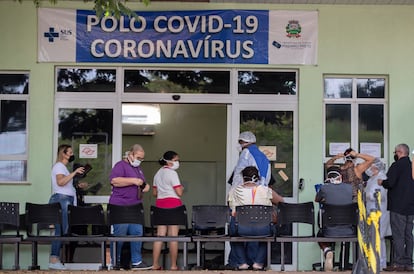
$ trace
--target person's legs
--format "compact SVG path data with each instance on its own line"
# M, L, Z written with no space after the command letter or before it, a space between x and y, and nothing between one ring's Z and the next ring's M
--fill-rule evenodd
M413 250L413 226L414 216L412 215L408 215L410 216L406 216L406 223L404 236L405 238L405 251L406 249L405 258L405 265L407 268L407 270L412 268Z
M170 269L173 270L177 270L178 268L177 264L178 250L178 242L170 242L169 245L169 249L171 262L171 266ZM177 225L169 225L167 229L168 229L168 236L178 236L179 230L179 226Z
M116 245L116 258L113 258L113 243L112 241L110 246L111 254L111 261L112 265L117 266L119 266L121 258L121 253L123 242L117 242ZM112 227L114 236L126 236L127 234L128 228L128 224L114 224Z
M237 263L236 267L237 267L241 270L243 270L248 269L249 265L247 262L247 257L246 246L244 242L233 242L232 245L232 249L234 258L237 258Z
M393 212L390 212L390 222L393 235L393 244L394 254L393 261L395 266L404 266L405 246L405 239L404 237L405 233L406 221L406 217L397 213Z
M51 197L48 204L55 203L60 203L62 211L62 231L59 225L55 225L55 235L59 235L66 234L68 230L68 205L74 203L74 197L69 196L61 194L55 193ZM56 269L63 269L64 267L60 262L60 257L61 241L53 241L51 245L51 250L49 262L49 268Z
M131 257L131 261L133 265L136 265L142 262L142 253L141 255L142 242L132 242L130 243ZM143 235L143 226L140 224L129 224L128 227L128 232L127 230L128 235L141 236Z
M159 258L161 253L163 242L158 241L153 243L153 264L152 269L157 270L158 270L162 267L159 264ZM166 236L167 232L167 226L162 225L158 225L160 226L157 226L157 236Z

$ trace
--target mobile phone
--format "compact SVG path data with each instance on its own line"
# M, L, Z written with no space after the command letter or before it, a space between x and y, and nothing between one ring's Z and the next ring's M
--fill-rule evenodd
M92 166L90 164L86 164L84 167L84 173L82 174L86 175L91 169L92 171Z

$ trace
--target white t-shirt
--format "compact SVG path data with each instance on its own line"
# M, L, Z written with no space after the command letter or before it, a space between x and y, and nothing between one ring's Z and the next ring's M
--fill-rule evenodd
M247 205L262 205L271 206L272 204L271 199L272 201L272 189L266 186L260 185L252 186L248 186L243 184L238 186L231 189L229 193L229 205L234 213L236 206Z
M154 177L154 179L153 186L157 188L157 199L171 198L175 198L180 199L180 198L176 193L174 189L174 188L178 187L182 187L177 172L167 167L161 167L157 172Z
M70 173L67 168L63 163L59 162L58 162L53 166L51 174L52 188L53 194L56 193L72 196L76 197L76 191L73 185L73 179L70 180L67 184L63 186L58 186L56 177L58 174L62 174L67 177Z

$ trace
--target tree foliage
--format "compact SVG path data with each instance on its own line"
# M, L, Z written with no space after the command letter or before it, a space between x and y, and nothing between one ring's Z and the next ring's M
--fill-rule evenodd
M98 17L109 16L113 16L119 19L122 15L130 17L137 17L137 14L124 4L129 0L82 0L85 2L94 2L94 9ZM38 8L43 0L33 0L34 3ZM146 5L150 4L150 0L141 0ZM58 0L48 0L52 4L57 4ZM21 3L24 0L14 0Z

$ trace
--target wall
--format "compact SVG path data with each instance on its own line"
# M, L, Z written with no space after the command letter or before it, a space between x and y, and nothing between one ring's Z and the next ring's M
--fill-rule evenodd
M414 95L411 89L414 54L413 50L414 40L412 33L414 6L334 5L299 5L237 4L237 9L276 9L319 10L319 61L317 66L300 66L299 105L299 178L305 178L305 188L299 195L299 201L312 200L314 195L313 184L320 182L322 178L323 148L323 96L323 73L358 74L389 74L389 124L390 138L388 142L391 152L394 145L401 142L413 145L414 133L411 128L411 107ZM0 1L0 32L2 36L0 47L0 70L30 70L30 74L29 147L29 185L0 185L0 200L24 202L46 202L50 194L50 170L55 154L52 150L53 136L53 100L54 64L36 63L37 35L37 26L36 9L31 1L23 1L22 5L15 1ZM299 252L299 269L310 269L311 263L318 260L319 256L315 245L303 244ZM177 8L177 3L155 2L146 7L138 3L129 4L133 9L154 10L173 10ZM183 9L219 9L234 8L235 4L186 3ZM61 1L57 7L88 9L92 8L92 3L86 4L82 1ZM28 251L23 253L21 267L25 268L30 262ZM40 256L40 262L43 268L47 261L47 256ZM48 1L44 1L42 6L49 6ZM42 249L43 254L47 255L47 249ZM7 257L5 263L12 261ZM27 251L26 246L21 249Z

